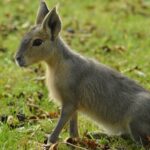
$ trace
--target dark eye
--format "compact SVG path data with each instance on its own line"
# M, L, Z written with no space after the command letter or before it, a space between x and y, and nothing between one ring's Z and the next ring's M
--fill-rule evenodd
M32 45L35 46L40 46L43 42L44 41L40 39L36 39L34 40Z

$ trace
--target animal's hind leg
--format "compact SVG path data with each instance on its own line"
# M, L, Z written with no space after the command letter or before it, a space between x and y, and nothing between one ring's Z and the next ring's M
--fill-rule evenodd
M150 127L149 127L150 125L143 122L139 120L140 121L134 121L130 123L130 130L132 139L138 143L139 144L145 146L149 144L148 137L148 136L150 132Z

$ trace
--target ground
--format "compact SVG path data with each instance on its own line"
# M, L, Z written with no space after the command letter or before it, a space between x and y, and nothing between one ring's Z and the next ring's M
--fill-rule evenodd
M24 150L41 149L41 146L44 142L46 134L51 132L55 126L58 119L60 107L48 98L48 92L44 84L44 74L45 66L42 64L36 64L26 69L21 69L15 64L14 55L18 47L24 33L34 24L39 1L21 0L1 0L0 5L0 87L0 149L5 150ZM135 80L146 88L150 89L149 81L150 81L150 27L150 2L147 0L93 0L54 0L45 0L50 8L59 5L59 12L63 22L63 26L61 34L65 41L76 51L85 56L94 58L101 62L114 68L129 77ZM126 140L119 137L102 137L98 140L87 141L85 140L87 132L101 130L94 122L79 114L79 128L82 140L78 142L78 146L88 149L94 149L96 144L99 144L97 149L122 150L142 150L143 148L136 145L130 139ZM64 140L68 137L68 129L66 125L61 134L60 137L59 149L69 149L69 147L64 144Z

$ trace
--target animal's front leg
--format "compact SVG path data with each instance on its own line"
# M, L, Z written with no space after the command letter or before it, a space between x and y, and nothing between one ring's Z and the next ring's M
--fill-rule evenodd
M72 138L76 137L79 137L78 128L78 115L76 111L72 116L70 122L70 137L74 137Z
M67 105L63 105L61 113L61 115L58 122L56 127L52 133L48 140L48 143L47 144L55 143L56 142L61 131L64 126L69 120L76 110L76 109L73 105L72 107L72 103L71 105L69 104L65 104Z

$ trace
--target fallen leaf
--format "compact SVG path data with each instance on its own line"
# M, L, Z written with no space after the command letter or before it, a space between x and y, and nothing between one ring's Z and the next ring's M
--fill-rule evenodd
M7 120L7 124L10 125L14 124L14 117L10 115L11 116L8 116Z
M20 112L16 115L17 117L20 122L24 122L26 119L26 118L25 114L24 114Z
M86 8L86 9L91 10L95 9L95 5L88 5Z
M111 52L112 50L113 49L109 47L111 46L105 45L100 48L105 52Z
M0 52L5 53L7 50L7 48L2 48L4 47L0 48Z
M126 48L123 46L119 45L115 45L113 48L114 51L122 52L126 51Z
M2 123L6 123L7 121L8 116L4 114L0 116L0 120Z
M59 112L48 112L47 118L48 117L52 119L55 118L58 118L60 114Z

